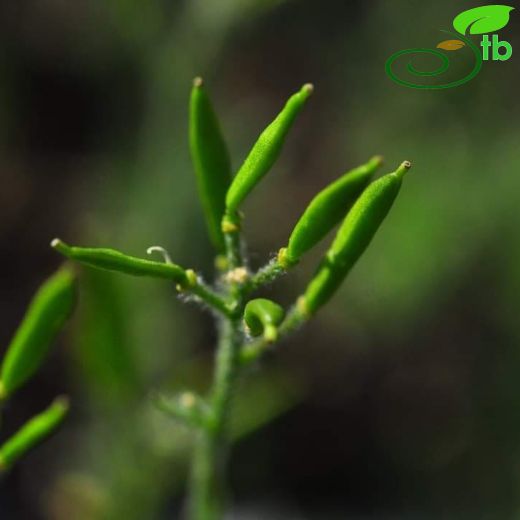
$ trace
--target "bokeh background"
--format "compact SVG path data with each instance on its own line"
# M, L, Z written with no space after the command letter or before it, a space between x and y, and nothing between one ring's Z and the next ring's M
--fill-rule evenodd
M163 245L175 260L211 277L212 259L197 198L187 144L187 104L192 78L202 74L217 109L237 168L258 134L291 93L310 80L317 87L275 167L245 206L252 265L259 266L284 244L294 222L314 193L340 174L377 153L384 154L388 170L407 158L415 164L391 213L370 248L333 301L300 333L286 343L244 382L236 401L235 445L230 472L234 493L233 519L440 518L517 518L520 512L520 357L519 342L520 242L518 209L520 205L519 15L513 10L510 23L499 35L513 44L513 58L506 62L487 62L478 77L461 87L442 91L409 90L390 81L383 70L388 55L408 47L434 47L457 13L480 4L468 1L220 0L25 0L0 2L0 277L1 349L6 346L34 290L61 262L47 244L55 235L73 243L113 247L141 256L149 245ZM73 413L60 432L30 455L1 481L0 517L10 519L160 519L177 517L181 512L191 436L151 408L146 398L153 389L207 388L215 336L210 317L180 303L166 283L82 270L79 308L42 371L3 411L2 439L61 392L72 395ZM288 305L300 291L317 263L326 243L266 294Z

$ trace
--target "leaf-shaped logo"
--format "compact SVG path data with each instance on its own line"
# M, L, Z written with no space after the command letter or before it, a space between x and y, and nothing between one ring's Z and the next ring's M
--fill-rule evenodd
M447 51L455 51L460 49L466 45L463 41L455 39L451 39L453 40L446 40L439 43L438 43L436 47Z
M454 27L460 34L467 34L469 28L469 34L482 34L494 32L506 26L509 21L509 13L515 8L507 5L487 5L467 10L456 16L453 22Z

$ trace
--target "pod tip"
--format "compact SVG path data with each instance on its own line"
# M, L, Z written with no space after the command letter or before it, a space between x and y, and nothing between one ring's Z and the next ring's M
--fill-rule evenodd
M63 254L67 256L67 253L69 249L69 246L62 241L62 240L58 238L55 238L51 241L50 246L62 254Z
M395 174L398 178L402 178L411 167L412 165L410 161L406 160L405 159L400 165L395 172Z
M384 157L381 155L376 155L371 158L370 161L372 163L376 166L378 167L382 165L384 162Z
M199 88L203 86L204 83L202 77L198 76L193 79L193 85L195 88Z
M53 406L59 406L65 410L65 411L69 409L70 405L70 400L68 396L64 395L59 395L61 396L56 397L53 402Z
M314 89L314 85L311 83L307 83L302 86L302 91L309 95L313 93Z

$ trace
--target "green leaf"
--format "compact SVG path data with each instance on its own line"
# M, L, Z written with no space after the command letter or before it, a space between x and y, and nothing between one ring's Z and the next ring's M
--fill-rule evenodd
M4 471L8 469L22 456L29 450L38 444L52 433L61 424L69 409L69 400L65 397L58 397L45 411L35 416L29 421L7 441L0 448L0 470Z
M245 198L269 170L279 156L288 133L294 121L312 92L314 87L310 84L305 84L298 93L290 97L285 106L275 119L269 124L259 137L235 177L226 195L226 207L229 213L236 211Z
M26 382L40 366L48 352L52 341L70 315L75 301L75 276L69 268L63 268L46 281L35 295L29 307L23 320L9 346L1 366L0 397L5 398Z
M193 83L190 101L190 126L189 131L190 149L196 175L200 201L202 205L210 238L216 249L221 253L224 249L224 240L221 228L221 221L225 208L225 196L232 178L230 158L217 118L214 112L208 95L204 88L201 78L196 78Z
M262 298L258 298L248 302L245 308L244 315L244 321L252 336L257 336L263 333L266 340L272 342L277 339L277 327L283 320L285 316L285 311L280 305L270 300Z
M482 34L494 32L506 26L509 21L509 13L515 8L507 5L487 5L467 10L459 14L453 21L454 28L461 34L467 34L469 28L469 34Z
M410 163L406 161L394 172L386 175L370 184L361 195L347 215L340 227L332 244L322 261L316 273L308 286L304 295L304 306L306 311L313 314L328 301L339 287L350 270L366 249L388 213L400 189L403 175L410 167Z
M296 263L302 255L313 247L334 227L338 224L367 185L376 169L382 164L382 158L374 157L367 163L348 172L328 186L315 196L295 226L290 236L287 248L283 255L283 261L290 265Z
M179 266L175 264L167 262L157 262L134 257L122 253L113 249L99 248L86 248L73 246L69 246L59 239L54 239L51 243L52 247L65 256L71 259L96 268L109 270L139 276L147 276L170 279L182 285L191 283L190 282L187 272Z

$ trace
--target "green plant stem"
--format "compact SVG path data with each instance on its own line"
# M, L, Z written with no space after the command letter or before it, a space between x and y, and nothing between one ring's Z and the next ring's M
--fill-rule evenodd
M226 301L218 294L209 287L200 281L197 281L194 286L190 286L187 290L204 302L209 306L219 311L223 314L228 317L232 317L232 312Z
M229 269L234 269L243 265L243 258L241 250L241 240L239 232L225 232L224 237L227 255L226 253Z
M235 212L226 212L222 220L222 229L224 236L226 255L228 266L228 270L232 270L244 266L244 261L242 253L241 222L241 218L239 214Z
M288 271L282 266L277 258L275 258L266 265L253 274L247 284L245 290L249 293L254 291L264 286L272 283Z
M226 494L225 483L225 475L230 443L227 426L231 408L233 392L239 369L239 350L242 340L241 325L238 319L225 319L220 323L219 342L217 351L215 373L210 399L210 409L207 427L198 434L195 447L190 486L190 512L192 520L219 520L223 515Z

